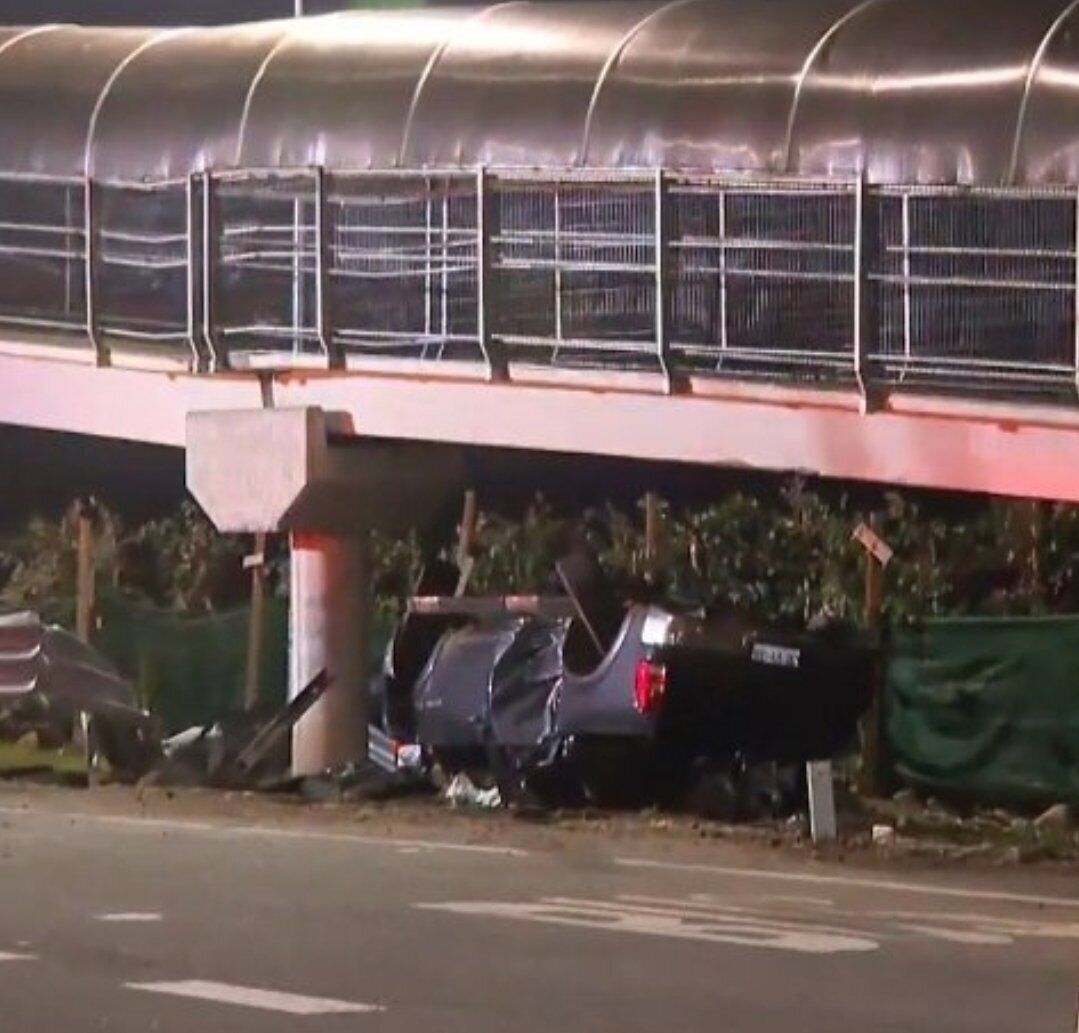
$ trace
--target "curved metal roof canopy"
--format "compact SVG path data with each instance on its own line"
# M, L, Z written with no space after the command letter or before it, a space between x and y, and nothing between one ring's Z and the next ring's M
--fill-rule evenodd
M113 183L174 179L205 170L323 165L331 169L517 166L620 168L662 167L691 171L850 175L863 171L872 183L1079 184L1079 0L759 0L614 0L568 4L510 0L484 8L377 11L222 28L155 31L54 26L0 30L0 173L92 177Z

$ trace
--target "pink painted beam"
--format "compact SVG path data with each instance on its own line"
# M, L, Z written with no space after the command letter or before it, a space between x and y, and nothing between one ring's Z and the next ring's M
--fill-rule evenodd
M344 429L358 435L543 450L780 471L800 471L828 477L1079 502L1079 409L895 395L878 411L862 415L855 394L707 381L694 382L686 395L665 396L655 378L630 374L562 375L517 372L510 384L489 384L459 369L435 376L429 366L401 364L379 371L277 373L274 389L277 406L318 406L339 415ZM0 354L0 422L181 446L188 411L259 407L259 385L252 374L205 376L89 366Z

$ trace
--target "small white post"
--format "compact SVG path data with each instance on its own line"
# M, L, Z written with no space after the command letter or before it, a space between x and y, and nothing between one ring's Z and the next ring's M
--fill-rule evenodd
M837 838L837 824L834 794L832 764L830 760L808 761L806 767L811 836L814 843L831 842Z

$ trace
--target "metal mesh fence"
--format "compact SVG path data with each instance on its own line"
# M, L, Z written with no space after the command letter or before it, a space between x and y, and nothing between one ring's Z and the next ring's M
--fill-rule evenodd
M695 371L834 376L851 370L854 362L855 196L852 188L704 184L682 183L672 187L671 248L674 254L671 317L672 350Z
M1003 382L1047 382L1075 377L1076 201L1064 194L1009 191L882 191L879 198L879 252L870 276L876 287L878 336L873 357L879 364L879 375L890 381L969 382L973 388Z
M188 336L188 288L189 254L187 196L183 183L147 189L100 187L95 190L95 234L94 319L99 333L108 341L111 337L131 346L157 348L168 345L186 351Z
M319 354L316 296L315 183L311 174L292 177L229 178L216 181L212 187L213 234L212 273L212 311L215 336L229 353L282 351L296 355Z
M688 374L888 385L929 384L965 391L1074 393L1079 380L1077 197L1065 191L910 187L869 188L853 182L757 181L653 173L412 171L328 173L310 169L241 170L175 182L115 185L28 178L0 178L0 325L32 343L43 337L117 350L184 351L218 366L264 352L274 364L337 362L380 356L479 362L492 355L523 365L671 370Z
M330 302L334 332L350 353L397 354L436 359L476 359L480 355L478 345L476 184L474 177L431 176L335 177L328 205Z
M84 192L83 183L16 179L2 179L0 183L0 323L27 335L86 334L85 273Z
M656 349L655 277L657 243L654 193L648 180L632 182L498 178L496 182L495 231L492 236L494 281L493 330L515 360L563 365L612 365L620 367L654 364Z

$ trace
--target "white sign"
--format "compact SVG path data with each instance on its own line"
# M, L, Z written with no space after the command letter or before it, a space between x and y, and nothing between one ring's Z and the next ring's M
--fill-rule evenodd
M856 527L852 535L853 539L863 546L879 563L882 567L886 567L894 555L892 548L868 525L863 522Z
M750 657L752 661L769 665L790 668L798 668L800 664L800 650L797 648L765 643L754 643Z

